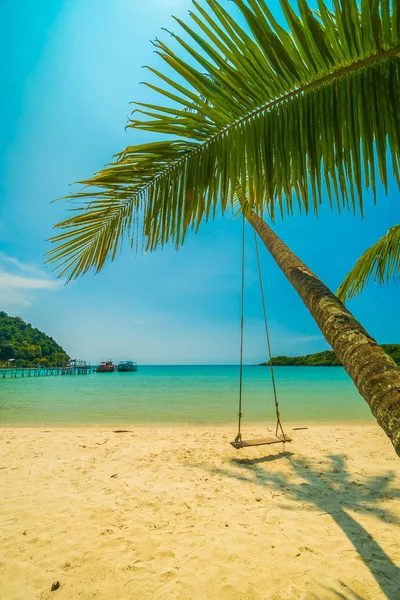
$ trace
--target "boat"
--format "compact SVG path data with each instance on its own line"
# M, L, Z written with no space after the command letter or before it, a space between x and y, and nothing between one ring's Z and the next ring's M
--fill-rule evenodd
M105 373L114 372L116 368L112 361L111 360L109 361L105 361L100 363L96 370L97 373Z
M130 361L120 361L117 367L117 371L120 372L135 372L138 370L138 366L136 362Z

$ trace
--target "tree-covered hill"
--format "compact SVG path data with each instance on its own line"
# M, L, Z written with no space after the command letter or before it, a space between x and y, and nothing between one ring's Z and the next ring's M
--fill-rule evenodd
M326 351L318 353L295 357L281 356L275 357L271 360L274 366L342 366L342 363L338 359L333 351ZM381 346L386 353L400 366L400 344L382 344ZM265 366L270 363L263 363L259 366Z
M39 365L48 366L63 366L69 362L69 357L62 347L46 334L26 323L19 317L10 317L4 312L0 311L0 364L5 364L12 360L12 365L21 366L35 366Z

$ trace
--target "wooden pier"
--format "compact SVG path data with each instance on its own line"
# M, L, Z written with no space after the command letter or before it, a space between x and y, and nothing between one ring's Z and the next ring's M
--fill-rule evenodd
M13 378L36 377L50 376L73 375L85 375L93 373L96 368L85 361L79 360L72 360L69 365L58 367L47 367L43 366L31 367L0 367L0 378Z

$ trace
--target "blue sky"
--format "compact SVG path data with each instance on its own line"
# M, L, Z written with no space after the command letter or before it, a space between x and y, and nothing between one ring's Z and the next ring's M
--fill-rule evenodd
M146 77L142 64L158 65L149 40L168 35L160 27L177 30L170 13L186 18L190 0L44 0L40 2L3 0L0 5L1 96L0 161L0 309L21 317L54 337L71 355L96 362L103 359L134 359L144 364L232 364L238 362L240 303L240 222L228 216L202 227L198 235L190 235L184 248L176 253L171 247L147 256L137 256L128 250L96 276L89 275L65 287L42 264L53 224L65 215L64 203L50 204L53 199L65 195L71 182L90 176L126 145L142 141L142 134L124 132L130 101L148 99L151 93L138 83ZM387 198L380 189L377 207L367 198L365 220L347 214L339 216L324 208L319 218L296 216L276 224L276 231L312 270L335 290L360 253L400 219L399 193L393 181ZM327 345L304 305L265 251L261 252L274 354L301 354L327 349ZM349 308L379 342L400 342L400 326L398 318L398 284L379 288L372 283L362 297L350 303ZM246 300L247 319L245 347L245 362L254 363L265 359L265 346L254 251L248 230Z

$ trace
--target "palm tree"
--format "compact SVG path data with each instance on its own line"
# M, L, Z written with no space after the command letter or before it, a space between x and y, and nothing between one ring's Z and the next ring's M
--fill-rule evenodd
M176 18L188 40L172 33L175 43L189 55L185 60L159 39L154 42L157 52L169 67L169 75L149 68L156 80L145 84L163 97L161 104L138 104L127 127L167 135L166 140L125 148L110 165L82 184L87 188L73 195L83 202L72 217L56 225L63 231L51 239L55 245L47 259L71 280L93 268L99 272L107 259L114 259L124 238L151 251L169 242L181 246L189 229L197 230L203 220L211 219L219 206L223 212L235 204L240 186L247 191L239 197L240 207L302 299L400 455L400 370L327 287L298 259L261 218L267 213L273 223L276 212L291 214L295 202L301 210L317 212L325 193L333 209L349 208L363 212L363 188L375 190L377 175L387 189L388 153L395 178L399 184L400 128L396 114L400 88L399 64L400 14L397 0L363 0L360 7L355 0L333 0L333 10L318 0L318 12L311 10L305 0L299 0L299 15L286 0L280 0L288 27L279 25L264 0L233 0L239 14L246 23L244 27L215 0L206 0L206 9L194 0L195 12L190 13L195 28Z
M338 296L343 302L347 298L351 299L361 293L370 279L373 277L374 281L382 285L387 283L392 279L398 278L400 271L400 225L395 225L389 229L385 236L381 238L372 246L366 250L349 273L339 288L338 292Z

